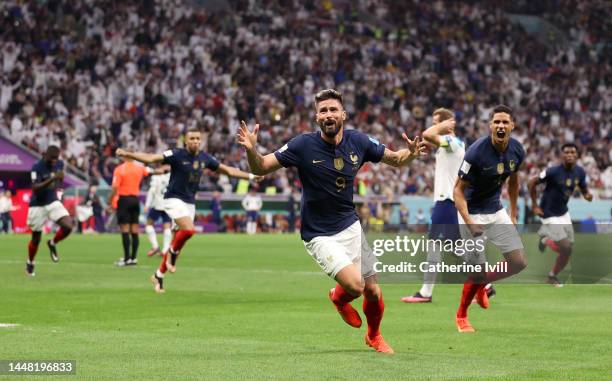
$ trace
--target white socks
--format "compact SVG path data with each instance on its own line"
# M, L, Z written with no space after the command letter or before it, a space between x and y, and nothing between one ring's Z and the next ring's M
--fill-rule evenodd
M163 232L163 247L162 252L164 253L168 252L169 249L171 244L172 236L172 230L169 228L165 228Z
M149 225L148 224L145 228L145 230L146 234L150 242L153 249L157 249L159 247L158 244L155 230L153 226Z

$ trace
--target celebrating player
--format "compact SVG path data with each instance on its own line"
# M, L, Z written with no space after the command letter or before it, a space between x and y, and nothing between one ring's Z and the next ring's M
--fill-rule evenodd
M576 164L578 154L576 144L568 143L563 145L561 149L563 163L543 170L539 175L529 179L528 186L532 203L533 212L542 218L542 226L539 231L540 239L539 248L542 253L547 245L558 254L554 267L548 274L548 283L558 287L563 287L557 276L566 266L570 257L574 240L574 233L571 219L567 205L571 197L578 188L587 201L592 201L593 197L587 188L586 174L583 168ZM539 207L537 203L537 184L545 183L545 187Z
M70 234L72 230L73 222L66 209L58 199L57 190L63 186L64 172L64 161L59 160L60 150L57 146L49 146L42 159L34 164L31 171L32 187L32 194L29 205L27 223L32 231L32 236L28 246L28 258L26 264L26 274L34 277L35 258L45 222L49 219L57 223L60 228L56 233L53 239L47 241L47 245L50 251L50 255L53 262L59 262L59 257L56 245Z
M170 173L152 176L149 189L145 201L145 211L147 211L147 219L145 229L148 238L151 244L151 249L148 251L147 256L152 256L157 254L161 255L169 250L172 237L171 226L171 219L164 210L164 197L170 178ZM154 225L161 218L163 230L163 246L160 252Z
M161 154L153 154L127 151L119 148L116 152L117 156L133 159L147 164L156 163L162 163L170 165L171 171L169 183L164 198L164 209L178 228L174 235L172 242L168 251L164 253L162 261L159 268L151 277L156 292L160 293L164 292L163 280L167 269L173 274L176 270L176 261L180 251L188 240L195 234L194 220L195 216L195 197L203 171L207 169L224 174L228 176L251 180L260 178L254 175L220 163L212 156L200 150L201 140L201 132L196 128L191 128L184 134L185 148L177 148L165 151Z
M485 285L520 272L527 266L522 242L515 225L517 221L517 203L519 188L519 178L517 172L525 157L524 149L518 141L509 136L514 127L513 111L505 105L496 106L491 115L489 126L491 131L490 135L479 139L469 147L459 170L459 177L454 188L455 206L463 219L460 223L460 231L463 239L485 236L501 251L506 260L497 264L494 271L472 274L464 284L460 305L456 315L456 324L459 332L475 332L467 317L467 311L475 295L479 305L484 308L488 308L488 300ZM508 192L510 200L510 217L502 205L500 199L502 186L509 177ZM471 253L470 263L483 265L485 261L485 251Z
M438 148L436 155L434 190L434 198L435 202L432 213L429 238L439 240L456 240L460 238L458 223L458 214L454 204L453 193L458 171L465 152L465 145L455 134L455 121L453 112L445 108L439 108L434 111L432 119L433 125L423 133L423 138ZM436 277L436 271L424 272L424 281L420 290L413 295L401 299L404 303L427 303L432 301L432 295ZM441 262L441 251L432 250L427 253L427 262L431 265ZM491 297L495 292L494 288L488 286L487 292Z
M361 317L349 303L363 294L364 298L363 310L367 320L368 326L365 343L377 351L392 354L393 350L382 337L379 329L384 310L382 293L376 279L371 251L364 249L363 258L361 248L365 241L353 201L353 182L358 171L365 162L381 162L397 167L406 166L424 152L425 146L418 137L412 142L404 133L403 137L409 148L395 152L364 134L354 130L344 130L343 124L347 117L340 93L331 89L320 91L315 97L316 121L321 131L299 135L291 140L277 151L264 156L258 152L257 141L259 124L251 132L243 121L238 133L237 142L245 147L251 171L259 175L264 175L285 167L296 166L303 188L301 210L302 223L301 236L307 251L325 272L338 283L330 292L331 301L346 323L357 328L362 324Z

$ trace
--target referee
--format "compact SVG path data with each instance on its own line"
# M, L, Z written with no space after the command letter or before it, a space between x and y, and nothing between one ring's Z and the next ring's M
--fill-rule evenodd
M162 168L155 170L133 162L133 160L125 158L123 163L116 167L113 174L112 188L112 192L109 198L109 205L115 205L117 210L117 219L121 233L124 256L117 261L116 265L121 267L133 265L137 264L137 254L139 243L139 224L140 204L139 197L141 184L144 177L153 174L160 174L166 171ZM115 199L118 195L118 200L115 204Z

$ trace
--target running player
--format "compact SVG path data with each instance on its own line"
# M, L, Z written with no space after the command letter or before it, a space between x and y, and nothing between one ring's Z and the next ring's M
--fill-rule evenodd
M434 186L434 199L435 203L432 212L429 238L439 240L456 240L460 238L458 223L458 214L454 204L453 193L458 171L465 153L465 144L455 135L455 121L453 111L445 108L439 108L434 111L432 119L433 125L423 133L423 138L437 147ZM436 271L424 272L424 281L420 290L413 295L402 298L403 303L428 303L432 301L432 294L436 279ZM440 251L432 250L427 253L427 261L430 265L434 265L442 260ZM490 297L496 293L492 286L488 285L487 292Z
M246 148L249 164L253 174L264 175L285 167L296 166L303 187L301 209L301 237L308 252L328 276L336 280L338 284L330 290L329 297L345 322L353 327L359 328L362 323L360 315L349 303L364 294L363 311L367 319L368 328L365 340L367 345L379 352L391 354L393 350L384 340L379 330L384 310L383 296L375 275L373 255L367 246L353 202L353 185L356 174L365 162L381 162L397 167L406 166L423 153L426 145L417 138L411 142L404 133L403 137L409 148L394 152L373 138L354 130L344 130L343 125L347 115L343 107L342 96L338 91L327 89L315 94L316 121L321 131L299 135L291 140L277 151L264 156L259 153L257 143L259 124L251 132L243 121L238 133L237 142Z
M184 135L185 148L177 148L165 151L161 154L155 154L126 151L120 148L116 150L116 156L130 158L147 164L162 163L170 165L171 171L169 183L164 198L164 210L170 217L177 228L168 251L164 253L162 261L159 268L151 277L156 292L160 293L164 292L163 280L167 269L173 274L176 270L176 262L180 252L185 244L195 233L194 219L195 215L195 195L198 189L201 177L205 169L209 169L233 177L252 180L260 180L260 177L220 163L212 156L200 150L201 140L201 132L196 128L190 128Z
M74 222L63 205L58 199L57 190L63 186L64 172L64 162L59 160L60 150L57 146L49 146L41 159L33 165L31 173L32 187L32 194L29 205L27 223L33 232L28 247L28 258L26 264L26 274L34 277L35 258L45 222L49 219L58 224L60 228L56 233L53 239L46 241L53 262L59 262L59 257L56 245L71 233Z
M561 149L562 157L562 163L548 168L529 180L528 185L532 203L533 212L542 218L542 225L539 231L540 239L539 248L542 253L547 245L558 254L555 264L548 275L548 283L558 287L563 287L557 276L566 266L571 255L574 238L574 232L571 219L567 205L571 196L579 189L583 197L590 202L593 198L587 187L586 174L583 168L576 164L578 155L577 146L571 142L563 145ZM539 206L537 202L537 185L545 183L545 187Z
M454 189L455 205L463 220L459 222L462 239L473 239L484 235L501 251L506 260L497 264L495 271L472 274L464 284L460 305L456 315L456 324L459 332L475 332L468 320L467 311L475 295L480 307L488 308L488 299L485 288L486 284L514 275L523 270L526 266L523 244L516 228L518 210L517 203L519 188L518 171L525 157L524 149L518 141L509 136L514 127L513 111L507 106L499 105L492 112L489 125L491 134L478 140L469 147L459 170L459 176ZM509 177L508 192L510 200L510 217L502 206L500 198L502 186ZM485 252L473 252L468 261L474 264L485 265Z
M145 229L148 238L151 244L151 249L147 252L147 256L161 255L169 250L172 237L171 226L171 219L164 210L164 197L170 178L170 173L152 176L144 207L147 214L147 219ZM162 223L163 231L163 246L161 251L160 251L154 226L154 224L161 219Z

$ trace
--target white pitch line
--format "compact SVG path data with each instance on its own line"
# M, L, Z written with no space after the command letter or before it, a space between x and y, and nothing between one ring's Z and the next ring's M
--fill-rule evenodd
M20 326L20 324L6 323L0 323L0 328L12 328Z

